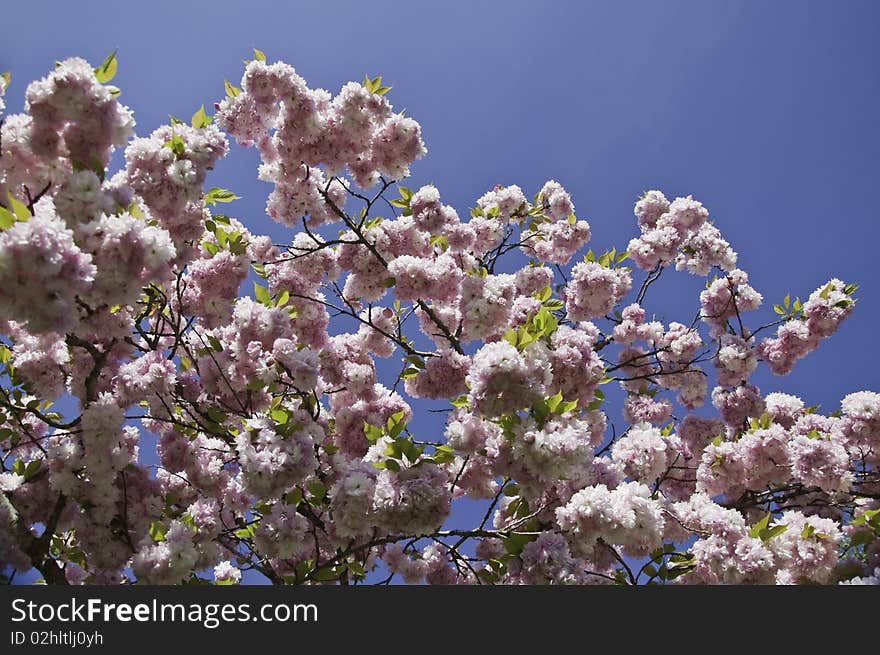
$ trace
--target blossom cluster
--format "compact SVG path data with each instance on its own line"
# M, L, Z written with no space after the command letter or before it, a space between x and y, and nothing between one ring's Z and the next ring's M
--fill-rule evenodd
M50 583L237 584L256 574L279 585L382 581L386 574L408 583L451 584L713 584L876 583L880 555L880 393L855 390L825 412L788 393L763 391L753 382L762 366L781 376L838 330L854 309L856 286L833 277L802 302L786 298L762 327L764 299L700 201L649 190L634 205L639 231L625 252L583 253L592 235L563 185L551 179L537 190L499 184L483 193L466 214L445 203L434 184L408 190L401 181L426 152L418 122L394 110L380 78L345 84L337 95L311 88L287 63L267 63L258 50L237 87L230 84L213 120L200 110L188 125L174 118L145 137L134 137L134 119L108 82L108 69L70 58L27 90L23 112L3 119L0 200L0 566L38 569ZM237 199L232 191L206 187L211 170L231 149L229 139L260 152L259 178L272 184L265 212L292 232L283 246L213 207ZM693 321L668 320L651 305L649 286L671 264L708 280ZM482 523L469 530L449 523L460 498L483 504ZM122 171L108 171L114 149L125 147ZM427 407L435 420L426 425L417 415Z

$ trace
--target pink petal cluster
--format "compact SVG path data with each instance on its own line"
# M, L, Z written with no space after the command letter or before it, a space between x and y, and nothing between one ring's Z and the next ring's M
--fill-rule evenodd
M580 262L573 267L569 281L565 289L565 307L572 321L586 321L605 316L631 289L631 277L625 269L613 269L604 267L595 262Z

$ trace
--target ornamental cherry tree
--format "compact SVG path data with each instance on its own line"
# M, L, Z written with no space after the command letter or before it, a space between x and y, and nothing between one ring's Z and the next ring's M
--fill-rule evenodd
M348 83L336 95L309 87L293 68L256 52L237 87L229 83L213 117L200 108L188 124L178 120L137 138L134 117L110 82L117 67L114 55L95 68L80 58L67 59L27 88L24 113L4 116L0 148L0 561L7 571L37 569L48 583L232 584L253 569L275 584L427 582L433 584L692 584L877 582L880 544L880 394L851 393L828 415L785 393L764 393L748 380L760 365L781 377L832 334L854 309L856 285L833 277L802 300L786 297L771 315L701 202L648 190L635 202L636 234L624 250L586 251L592 233L563 187L552 179L529 195L515 185L493 187L463 219L433 185L410 190L400 183L426 151L417 121L394 111L380 78ZM259 179L272 184L265 213L289 231L282 246L219 209L237 196L206 181L232 140L260 153ZM652 282L669 270L709 278L689 317L666 324L653 320L646 301ZM460 497L484 500L483 516L466 530L443 527ZM427 435L410 428L416 398L444 407ZM124 168L107 170L117 148L124 148Z

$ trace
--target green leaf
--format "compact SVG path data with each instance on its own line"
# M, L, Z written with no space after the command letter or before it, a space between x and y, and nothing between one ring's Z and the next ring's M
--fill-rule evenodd
M99 66L94 69L95 75L99 83L104 84L112 80L116 73L118 64L116 55L118 51L114 50L110 55L103 60Z
M404 415L404 411L399 411L388 418L386 422L386 431L390 437L395 438L402 433L406 426L403 420Z
M5 71L7 72L0 73L0 78L2 78L4 82L4 88L8 88L9 85L11 80L11 74L9 71Z
M766 529L769 525L769 522L772 516L771 513L767 513L762 519L751 526L748 532L749 537L757 538L762 530Z
M372 425L365 421L364 424L364 433L367 440L371 443L376 443L383 435L383 431L380 427Z
M16 220L15 215L4 207L0 206L0 229L5 230L11 227L15 224Z
M383 95L392 89L392 87L382 85L382 77L378 76L372 79L366 74L362 85L371 93L379 95Z
M136 201L132 201L132 202L126 210L132 217L140 219L144 219L145 217L139 206Z
M270 415L273 421L279 425L283 425L287 423L290 417L287 411L281 408L277 408L270 411Z
M235 255L243 255L246 251L247 243L242 240L242 235L236 230L229 238L228 246L231 253Z
M248 539L253 538L256 532L256 523L252 523L244 528L237 529L233 534L237 537L244 539Z
M308 484L307 488L309 492L315 499L319 501L323 499L326 495L326 488L322 482L317 480Z
M692 571L695 567L693 564L687 564L685 565L676 566L672 567L668 567L666 577L667 580L672 580L677 578Z
M342 571L338 571L336 567L323 567L315 571L309 576L312 581L327 582L335 580L339 578Z
M175 155L179 157L183 156L185 153L185 143L182 138L176 134L172 134L172 136L164 145L170 148Z
M526 544L528 544L534 538L530 535L518 534L512 534L507 537L503 537L502 541L507 552L512 555L519 555L523 550Z
M762 541L768 541L774 537L785 532L788 528L788 525L778 525L762 530L759 535Z
M268 306L272 306L272 301L268 289L256 283L254 285L254 296L257 301L262 304Z
M226 420L227 416L225 412L216 407L210 407L206 413L209 419L215 423L222 424Z
M162 522L158 521L154 521L150 524L149 531L149 536L156 542L160 542L164 541L167 530L166 526Z
M784 315L787 313L784 308L780 305L778 304L774 304L773 307L774 312L780 315Z
M404 439L397 439L396 442L397 447L410 463L414 463L418 461L422 454L424 449L414 444L412 440L408 438Z
M42 459L36 459L31 461L25 466L23 476L28 480L32 479L39 471L42 465Z
M431 237L430 242L432 246L438 246L442 252L446 252L448 250L449 246L447 237L443 235L436 235Z
M546 405L551 413L556 413L557 408L563 400L563 397L561 391L546 399Z
M199 129L205 127L211 123L212 118L205 113L204 105L201 105L199 109L192 115L191 122L192 127Z
M454 450L451 447L444 445L436 447L431 459L435 462L433 463L440 465L452 462L455 458Z
M234 98L241 94L241 89L237 87L232 84L227 80L224 81L224 86L227 96Z
M784 524L771 526L769 524L772 517L770 512L759 521L751 526L748 532L749 537L758 538L765 542L782 533L788 529L788 525Z
M22 222L26 221L31 217L31 213L28 207L23 203L14 197L11 192L7 191L7 205L14 215L17 221Z
M260 61L265 63L266 61L266 55L260 50L254 47L253 51L255 59L255 60Z
M880 508L877 509L867 510L854 519L852 522L853 525L863 525L870 524L876 517L880 516Z
M303 492L297 488L285 494L282 500L286 504L296 507L302 502L303 498Z
M400 375L400 379L405 380L415 377L419 374L419 369L411 366L406 368L402 371Z
M559 405L557 413L563 415L572 411L576 410L578 405L578 401L566 401Z
M208 204L214 205L218 202L228 203L241 198L229 190L215 187L213 187L206 194L205 199Z
M350 562L346 564L348 570L353 573L357 577L365 577L365 571L363 567L360 563L356 562Z

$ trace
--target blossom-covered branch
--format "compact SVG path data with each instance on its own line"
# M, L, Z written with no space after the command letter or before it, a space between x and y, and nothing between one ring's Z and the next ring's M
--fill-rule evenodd
M551 179L529 196L514 184L497 185L476 200L464 220L434 186L404 187L412 165L427 153L417 121L393 109L380 77L345 84L337 95L309 87L292 67L255 52L237 87L229 82L212 118L202 109L137 138L133 114L108 81L114 67L70 58L27 88L24 111L3 117L0 129L0 564L11 570L38 569L48 583L233 584L252 571L274 584L427 582L433 584L664 584L877 582L880 549L880 394L853 392L828 413L783 392L764 393L750 380L761 365L780 377L832 335L854 309L856 285L832 277L802 300L787 296L770 311L701 202L647 190L634 204L637 234L624 249L586 250L593 234L562 185ZM232 150L229 139L259 152L258 178L272 184L265 213L290 232L279 244L218 208L237 199L235 192L207 185L212 168ZM709 278L684 322L654 320L650 297L653 284L671 269ZM485 503L472 528L450 527L446 521L464 496ZM414 420L414 398L434 403L434 423ZM125 166L109 171L113 151L124 147ZM398 356L399 366L376 364Z

